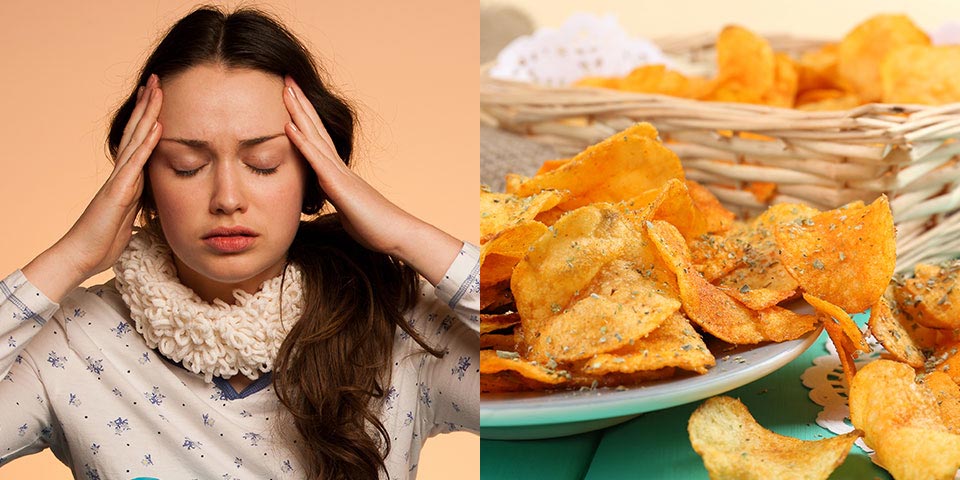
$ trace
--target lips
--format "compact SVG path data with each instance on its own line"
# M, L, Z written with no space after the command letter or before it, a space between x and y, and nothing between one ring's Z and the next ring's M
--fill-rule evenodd
M210 247L215 250L222 253L236 253L241 252L251 247L254 243L258 234L252 230L248 228L240 226L234 227L218 227L210 231L202 237L203 242Z

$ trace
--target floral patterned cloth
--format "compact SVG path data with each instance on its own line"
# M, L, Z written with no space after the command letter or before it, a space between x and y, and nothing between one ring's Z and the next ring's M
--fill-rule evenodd
M305 477L287 442L290 426L277 423L280 404L272 390L270 374L262 377L239 393L218 376L210 385L203 378L156 354L133 327L127 308L111 282L100 286L76 289L58 304L52 303L18 271L0 282L0 447L0 464L48 448L81 479L131 479L139 477L167 479L297 479ZM421 300L405 317L431 344L447 351L440 360L424 352L408 335L398 330L394 344L392 380L380 418L391 437L392 448L386 460L390 480L415 476L420 450L427 437L456 430L479 431L479 251L475 245L466 244L436 288L422 281Z

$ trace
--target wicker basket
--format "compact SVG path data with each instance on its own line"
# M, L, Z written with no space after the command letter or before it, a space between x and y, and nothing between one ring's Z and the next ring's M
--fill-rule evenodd
M871 201L883 193L888 196L897 227L898 271L910 270L917 262L934 262L960 254L960 215L954 214L960 204L960 163L960 141L960 103L938 106L871 104L845 111L813 112L736 103L705 102L659 95L586 88L551 88L490 78L485 67L481 69L481 122L526 135L530 139L553 146L561 155L572 155L638 121L649 121L657 127L663 140L679 155L688 177L704 184L731 210L746 218L774 203L803 202L821 209L834 208L856 200ZM664 51L701 63L711 61L715 35L659 40ZM766 36L775 50L794 53L819 46L823 42L780 36ZM777 184L775 195L763 203L744 188L752 182L771 182ZM770 137L774 140L741 136L745 132Z

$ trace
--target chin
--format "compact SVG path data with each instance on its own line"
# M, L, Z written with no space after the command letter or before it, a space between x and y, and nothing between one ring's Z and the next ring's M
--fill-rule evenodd
M282 259L255 259L242 255L219 256L204 259L195 266L190 264L191 268L204 277L215 282L227 284L236 284L246 282L259 276L279 263ZM268 280L264 278L260 281Z

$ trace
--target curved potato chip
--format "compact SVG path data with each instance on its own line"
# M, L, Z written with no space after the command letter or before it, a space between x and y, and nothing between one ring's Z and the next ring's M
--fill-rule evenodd
M735 101L749 103L762 103L763 96L774 87L777 61L772 48L767 40L744 28L737 26L726 26L719 35L716 44L718 70L712 91L706 95L706 100L725 101Z
M817 327L818 321L815 315L801 314L788 309L777 306L773 306L758 311L760 329L765 339L778 342L796 339L813 330Z
M960 434L960 388L949 375L940 371L935 371L923 376L921 383L934 397L939 410L941 420L949 432L955 434Z
M480 314L480 333L483 334L498 330L509 328L520 323L520 315L514 312L503 314Z
M834 90L839 87L837 70L839 45L835 43L827 43L817 50L805 52L801 56L797 65L798 73L798 91L805 93L813 90L830 89Z
M566 193L551 190L539 192L534 195L522 197L506 193L494 193L481 188L480 197L480 226L481 244L485 243L491 239L500 232L521 223L533 220L538 213L553 208L566 197Z
M804 291L853 313L864 311L881 297L893 275L896 261L896 249L893 217L885 196L881 196L868 206L853 204L821 213L803 221L779 225L774 232L782 263Z
M938 265L916 265L914 278L903 280L902 285L898 290L898 302L906 306L905 310L911 313L917 323L927 327L949 329L960 328L960 289L955 288L960 271L960 261L954 260Z
M954 382L960 384L960 356L957 351L960 351L960 343L955 339L943 339L934 352L927 360L925 366L927 371L937 370L946 374L952 378Z
M886 56L882 64L881 71L883 94L882 98L885 103L905 103L937 105L960 101L960 46L943 46L909 45L894 50ZM916 73L923 72L922 76Z
M481 286L480 296L481 296L480 306L482 312L496 312L513 304L514 300L510 287L510 282L505 281L495 285L485 286Z
M480 259L480 280L481 288L486 285L493 285L510 279L514 268L527 252L531 244L548 232L548 227L536 221L525 221L498 233L481 246Z
M844 435L813 441L802 440L777 434L759 425L747 409L739 400L723 396L707 399L691 416L688 423L689 437L694 450L701 456L712 480L793 479L826 479L845 459L860 433L856 430Z
M798 86L798 74L796 66L790 56L784 53L775 53L774 79L772 87L761 96L761 103L768 105L785 108L793 108Z
M659 142L656 129L648 123L639 123L588 148L560 167L529 179L518 187L517 191L520 196L533 195L547 189L566 190L571 193L559 206L568 211L594 202L615 202L631 198L653 188L657 188L671 178L684 180L684 174L678 156Z
M483 350L490 349L504 351L517 351L517 342L514 334L503 334L481 333L480 338L480 349Z
M844 336L851 341L855 350L866 353L871 350L861 330L847 313L841 308L827 301L810 294L804 293L803 298L820 313L829 319L836 325L839 325ZM835 344L838 342L831 336Z
M514 384L515 389L547 388L567 382L569 375L566 371L552 369L534 362L524 360L515 352L508 352L496 350L480 350L481 391L503 391L510 384ZM496 374L503 372L513 372L519 375L522 379L507 375L502 377L500 383L488 378L488 383L497 385L500 390L494 390L492 385L484 386L484 376Z
M680 308L674 279L665 269L654 247L626 222L624 214L605 206L587 206L568 213L553 226L553 234L541 237L516 267L512 279L512 288L523 325L523 342L530 350L526 354L538 361L571 361L614 350L646 335Z
M851 421L855 427L864 431L864 439L868 445L875 449L878 461L898 479L952 479L960 465L960 436L952 434L943 423L934 393L916 381L914 370L908 365L894 361L881 359L867 364L852 380L848 397Z
M856 91L865 102L881 101L882 97L881 65L888 54L899 47L906 45L930 45L929 37L905 15L876 15L857 26L843 38L838 47L838 63L837 70L840 78L847 90Z
M538 170L535 175L539 175L556 169L562 166L570 161L572 159L566 158L560 159L548 160L544 161L541 166Z
M663 220L673 224L688 241L706 233L708 229L707 217L697 208L684 182L677 179L670 179L658 188L649 190L638 196L616 205L632 213L627 217L636 224L638 228L642 228L641 222L647 220Z
M759 321L756 313L740 304L704 279L693 267L689 251L680 234L673 225L662 221L646 222L646 229L650 238L662 256L667 266L676 276L684 311L691 320L709 333L722 340L739 345L759 343L765 339L758 325Z
M735 214L725 208L711 191L699 183L689 179L685 181L689 194L692 199L694 204L707 220L707 231L710 233L717 233L726 231L732 227L735 219Z
M925 360L922 350L922 345L914 339L914 331L908 328L894 312L887 297L883 296L871 309L868 327L873 335L895 359L906 363L916 368L923 367Z
M701 338L683 315L677 312L650 333L632 344L611 352L597 355L581 363L579 370L586 374L602 375L613 372L626 373L649 370L655 370L665 367L676 367L702 374L707 373L707 367L715 365L715 358Z

